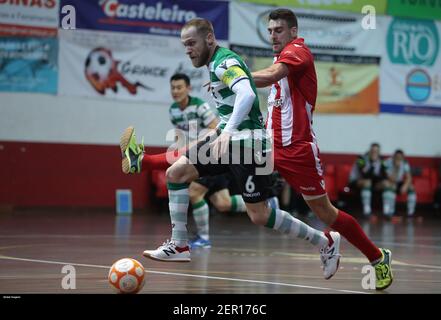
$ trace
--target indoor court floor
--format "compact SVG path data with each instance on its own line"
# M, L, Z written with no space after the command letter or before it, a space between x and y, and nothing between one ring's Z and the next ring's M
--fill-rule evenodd
M271 230L253 225L244 214L237 215L216 213L210 217L213 248L193 250L191 263L158 262L142 257L143 250L156 248L170 236L169 217L167 212L145 211L137 212L131 216L117 216L113 211L83 210L23 210L0 214L0 294L50 293L89 293L112 294L107 278L110 266L119 259L129 257L139 260L146 268L146 284L140 293L174 293L178 294L227 293L267 294L278 293L290 294L305 293L343 294L348 293L379 294L390 293L441 293L441 219L389 221L361 221L362 226L376 244L392 250L394 282L385 292L362 289L362 268L368 261L346 241L342 241L341 250L342 258L339 272L330 280L323 280L318 251L311 245L301 240L290 239ZM61 272L64 265L74 265L76 273L76 290L66 290L60 285L65 274ZM323 228L321 224L315 220L306 220L313 226ZM194 228L189 217L190 229Z

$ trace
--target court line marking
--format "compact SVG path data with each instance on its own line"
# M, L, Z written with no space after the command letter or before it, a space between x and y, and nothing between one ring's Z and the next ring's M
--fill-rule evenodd
M219 280L260 284L282 286L310 289L328 291L334 291L346 293L369 294L371 293L367 292L350 290L338 289L323 287L310 286L293 284L287 283L245 279L237 278L220 277L214 276L198 275L181 273L171 272L167 272L150 270L146 270L147 273L150 273L164 275L168 275L186 277L206 279ZM55 261L44 260L13 257L0 255L0 259L7 260L23 261L41 263L61 265L70 265L75 266L97 268L101 268L110 269L110 266L97 265Z
M39 246L43 246L46 244L26 244L24 245L16 245L6 246L0 247L0 250L4 250L20 248L31 247Z
M317 260L317 256L316 255L308 254L302 254L282 252L274 252L274 255L277 255L288 256L294 259L303 260ZM392 265L397 265L411 267L427 268L432 269L436 269L441 270L441 266L409 263L393 259L392 261ZM352 263L363 264L367 265L368 263L365 258L351 257L342 256L341 261L346 262Z

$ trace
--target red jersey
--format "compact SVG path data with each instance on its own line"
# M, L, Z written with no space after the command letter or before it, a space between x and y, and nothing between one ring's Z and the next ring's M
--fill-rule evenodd
M273 129L275 147L288 146L297 141L310 142L315 142L315 136L312 127L312 118L317 96L317 82L315 69L312 55L309 49L304 43L304 38L297 38L285 46L281 53L274 57L274 63L283 63L287 65L289 69L289 73L287 77L283 78L276 83L272 85L270 94L268 98L268 118L266 122L266 126L269 130Z

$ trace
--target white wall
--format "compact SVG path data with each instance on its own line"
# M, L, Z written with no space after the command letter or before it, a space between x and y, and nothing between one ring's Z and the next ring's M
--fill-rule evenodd
M397 148L401 148L406 154L414 156L441 156L441 117L418 116L389 114L383 114L376 115L322 115L316 114L314 117L314 129L317 135L321 152L344 153L361 153L366 152L372 142L377 142L381 144L382 153L387 154L393 153Z
M168 115L168 105L136 103L128 101L84 98L76 98L61 96L54 96L35 94L24 94L0 93L0 140L22 141L80 143L87 144L109 144L118 145L120 135L127 126L133 125L137 128L138 136L144 135L144 144L159 146L167 145L165 138L167 130L172 129Z
M171 129L168 116L168 105L107 100L103 99L77 98L36 94L0 93L0 140L19 141L50 142L117 145L122 131L131 124L137 128L138 136L144 135L145 145L160 146L167 145L165 138L167 130ZM408 155L419 156L441 156L441 117L382 114L375 116L335 115L324 115L316 114L314 118L314 126L318 139L321 152L330 153L361 153L368 149L371 142L376 141L381 144L383 153L390 154L397 148L402 148Z

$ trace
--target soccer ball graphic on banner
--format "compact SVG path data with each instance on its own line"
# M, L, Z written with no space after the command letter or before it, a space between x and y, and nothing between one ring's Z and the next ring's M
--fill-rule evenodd
M110 269L108 277L109 282L111 286L117 293L128 294L133 294L139 292L143 288L145 279L144 280L145 270L141 263L134 259L129 258L125 258L119 260L114 263Z
M122 61L118 61L113 58L111 49L99 47L92 50L88 55L85 62L85 76L88 81L97 92L102 95L105 95L107 89L113 90L114 94L118 93L118 85L119 85L126 89L132 95L136 95L138 91L138 87L151 91L154 90L138 81L132 82L125 78L118 69L118 65Z
M102 84L108 80L112 72L115 68L115 61L113 60L112 53L110 50L103 48L97 48L88 54L86 61L86 76L89 81L93 81L99 84Z

